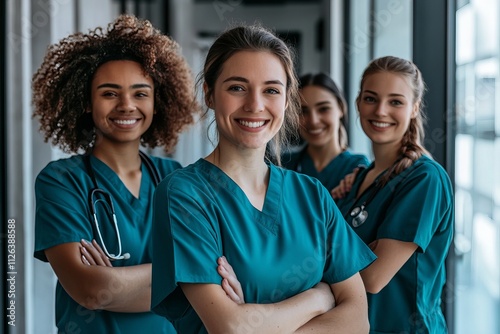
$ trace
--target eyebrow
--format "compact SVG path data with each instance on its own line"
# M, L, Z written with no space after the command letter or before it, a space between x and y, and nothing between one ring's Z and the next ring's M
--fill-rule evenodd
M106 88L110 88L119 89L124 88L120 85L111 83L105 83L98 86L97 89ZM142 83L138 84L134 84L129 87L133 89L147 88L152 89L152 86L148 84Z
M249 83L249 80L243 77L236 76L232 76L224 80L223 83L231 81L238 81L240 82ZM285 85L279 80L267 80L269 81L265 81L264 84L277 84L283 86Z
M402 94L392 93L388 95L391 96L400 97L404 97L406 96ZM370 90L364 90L365 93L368 93L379 96L378 95L376 92Z
M316 102L315 106L319 106L317 107L324 105L329 105L332 103L329 101L321 101L317 103Z

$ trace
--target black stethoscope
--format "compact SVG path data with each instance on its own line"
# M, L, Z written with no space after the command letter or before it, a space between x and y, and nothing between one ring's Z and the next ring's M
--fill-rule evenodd
M368 217L368 212L366 208L376 195L382 187L380 181L379 183L377 178L376 186L372 186L370 193L368 197L361 205L357 205L357 199L351 209L349 214L352 219L352 226L357 227L361 226L366 220Z
M374 183L369 187L371 188L370 193L368 197L361 205L357 205L358 200L355 201L353 205L349 211L349 215L352 219L352 226L357 227L361 226L367 220L368 216L368 211L365 209L368 205L374 198L377 194L384 186L380 181L380 180L388 171L393 169L392 167L396 165L401 159L401 157L395 161L391 167L387 169L375 179ZM393 176L391 174L391 179Z
M130 253L122 253L121 238L112 199L110 194L104 190L99 188L90 160L90 155L86 155L84 158L84 162L88 173L94 184L94 189L91 190L88 197L91 216L91 222L94 226L97 232L100 243L107 257L111 260L126 260L130 258ZM118 254L113 254L109 253L102 236L96 212L96 205L102 203L107 213L112 219L118 244ZM150 157L141 151L138 152L142 161L146 166L156 186L161 182L159 171L153 163Z

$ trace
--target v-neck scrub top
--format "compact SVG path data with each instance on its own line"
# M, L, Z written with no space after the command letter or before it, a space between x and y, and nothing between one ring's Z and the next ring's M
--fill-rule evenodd
M343 178L348 174L352 173L355 168L359 166L368 166L370 162L364 155L358 154L354 154L348 151L343 152L329 162L327 166L320 171L317 170L312 159L307 152L307 146L297 152L295 152L282 158L283 167L317 178L328 190L331 190L338 185Z
M70 242L78 242L82 239L91 240L95 238L99 243L97 235L93 230L89 208L89 193L95 187L85 167L83 156L78 155L49 163L38 175L35 185L36 205L35 228L35 257L43 261L47 261L44 251L51 247ZM113 261L113 267L138 265L152 262L151 251L152 200L155 188L153 177L143 162L142 167L142 175L139 198L132 195L114 171L97 158L91 155L90 160L99 187L111 195L120 232L123 253L130 252L130 259ZM85 308L77 303L71 298L58 281L56 288L56 323L59 333L175 333L173 327L166 319L151 312L137 313L123 313L100 310L93 311ZM114 254L118 251L117 238L108 215L98 205L98 218L102 235L109 252ZM177 162L167 158L150 157L162 178L182 166Z
M378 239L391 239L414 243L418 246L417 250L384 288L377 294L368 294L370 333L430 333L441 334L447 332L445 320L441 310L441 295L446 278L445 271L445 261L453 236L454 206L451 182L445 170L436 162L426 156L423 156L386 184L367 205L368 217L362 225L352 229L368 244ZM373 164L357 176L350 193L342 200L338 202L338 206L352 227L351 209L365 201L370 195L371 189L367 189L356 201L355 196L368 171L373 168Z
M270 178L262 212L252 205L240 187L219 168L201 158L195 163L171 174L161 182L156 191L154 203L153 248L152 309L172 321L179 333L207 333L202 323L179 287L178 283L204 283L221 284L221 278L217 271L217 259L224 254L232 266L242 287L246 303L272 303L284 300L310 288L322 280L331 284L345 280L370 264L376 257L346 223L327 190L316 179L269 164Z

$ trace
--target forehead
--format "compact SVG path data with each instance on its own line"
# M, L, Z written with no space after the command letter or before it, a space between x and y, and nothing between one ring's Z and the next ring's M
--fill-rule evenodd
M318 100L329 101L336 101L336 98L332 92L320 86L314 85L308 85L310 86L306 86L301 89L301 94L303 98L307 101L307 100L311 100L311 102Z
M367 90L373 91L379 94L397 94L406 96L407 98L411 98L413 95L413 88L409 81L407 77L402 74L395 73L389 72L378 72L366 76L362 89Z
M112 82L131 82L138 81L152 83L152 80L149 75L147 75L142 66L138 63L134 61L126 60L113 60L105 63L99 66L94 75L93 79L93 83Z
M272 80L279 80L284 84L286 84L286 74L285 69L280 59L275 55L266 51L241 51L237 52L227 59L222 68L221 74L218 78L224 80L229 77L236 76L264 82Z

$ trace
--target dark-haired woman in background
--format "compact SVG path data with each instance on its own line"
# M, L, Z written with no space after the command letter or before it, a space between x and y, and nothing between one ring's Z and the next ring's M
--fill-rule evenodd
M283 167L317 178L328 190L332 190L347 174L352 173L355 168L361 165L365 166L370 163L364 155L354 154L348 151L348 141L346 128L348 116L347 104L341 91L329 75L323 73L303 75L300 79L301 104L302 110L300 117L300 136L306 142L304 147L296 152L285 154L281 160Z

